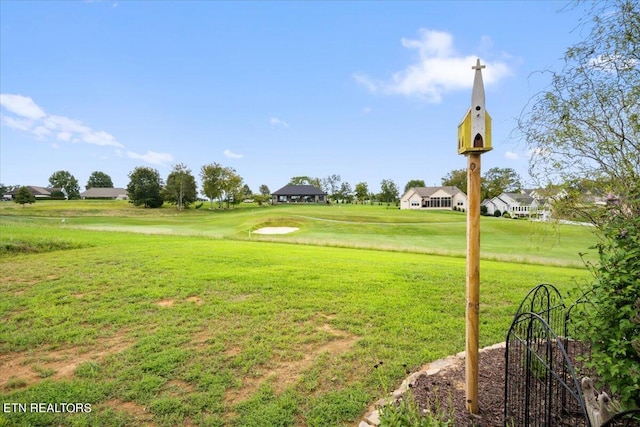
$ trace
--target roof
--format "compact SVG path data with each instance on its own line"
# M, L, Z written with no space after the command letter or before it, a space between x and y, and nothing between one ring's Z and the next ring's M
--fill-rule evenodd
M322 195L328 195L326 193L316 187L312 185L293 185L289 184L272 193L272 195L277 196L299 196Z
M504 194L504 195L521 204L530 205L534 200L532 197L526 194L518 193L501 193Z
M461 194L466 195L460 189L454 186L442 186L438 187L415 187L408 190L402 197L404 198L405 195L411 191L413 191L421 197L426 198L430 197L434 194L439 191L443 191L452 196L457 194Z
M127 196L127 190L123 188L91 188L81 193L81 197L88 198L114 198L122 196Z
M62 190L59 188L47 188L38 186L34 186L28 185L30 186L26 186L34 196L46 197L50 197L53 192ZM16 195L21 186L16 186L14 189L6 193L8 195Z

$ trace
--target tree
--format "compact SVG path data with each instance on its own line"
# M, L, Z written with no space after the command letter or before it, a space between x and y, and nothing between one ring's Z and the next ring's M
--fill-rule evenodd
M343 182L340 187L338 194L339 198L344 201L342 202L351 203L353 200L353 191L351 185L347 182Z
M236 173L235 169L228 167L222 169L222 184L221 189L227 204L227 210L230 206L231 201L235 204L239 203L242 197L242 191L243 179Z
M103 172L98 171L94 171L90 176L86 185L85 189L96 188L114 188L112 180L110 176Z
M417 187L425 187L425 183L424 180L413 179L413 180L408 181L404 188L404 192L406 193L409 189Z
M622 401L623 406L640 406L640 279L640 179L640 4L635 0L607 0L591 3L584 21L593 21L585 39L566 50L561 71L549 71L551 82L549 89L536 95L519 119L518 127L531 152L530 173L542 182L569 188L569 197L556 198L556 205L590 219L600 239L597 245L599 260L591 269L594 281L584 287L585 297L590 302L578 318L583 324L577 330L584 331L584 338L591 343L592 352L588 364ZM599 191L609 195L605 207L586 203L584 187L599 185ZM584 191L574 191L577 183Z
M462 191L466 193L467 191L467 170L463 168L450 171L446 176L441 179L441 186L451 186L456 187Z
M242 187L242 194L244 197L245 198L251 198L253 194L253 193L248 184L244 184Z
M69 200L78 199L80 198L80 188L77 179L71 174L67 171L61 170L53 173L49 178L49 182L52 188L59 188L63 190L66 194Z
M321 180L318 178L312 178L308 176L295 176L295 177L290 178L289 185L312 185L318 188L321 188Z
M271 193L271 192L268 186L264 184L261 184L259 188L260 195L261 195L266 198L270 197Z
M221 199L223 191L222 188L222 180L223 168L219 163L214 163L202 166L200 173L200 177L202 181L202 192L210 201L212 209L213 207L213 200L218 198L220 207L221 203Z
M203 185L203 194L209 198L213 207L213 200L218 199L218 206L221 207L223 201L227 201L227 208L229 208L231 202L238 203L242 198L242 191L243 181L241 177L236 173L235 169L228 167L224 167L217 163L202 166L200 175Z
M482 195L482 199L490 199L499 195L504 192L519 192L522 188L520 176L511 168L504 168L494 167L487 171L482 178L481 191Z
M164 201L161 194L163 183L158 170L148 167L137 167L128 175L130 181L127 187L129 202L137 206L143 206L146 208L157 208L161 207Z
M339 196L339 192L341 181L340 175L332 174L323 179L322 180L322 189L329 194L329 197L335 201Z
M399 191L397 186L393 180L389 179L383 179L381 183L381 189L380 198L382 202L388 202L386 203L394 202L398 199L399 195Z
M34 194L30 191L28 187L24 186L21 186L16 193L14 197L14 202L20 204L24 207L25 204L33 204L36 200Z
M640 215L640 205L637 200L640 189L640 73L638 69L640 62L640 3L632 0L609 0L589 3L590 7L583 21L592 20L592 25L588 37L565 51L563 68L559 71L547 71L551 80L549 89L541 92L534 97L519 119L518 127L531 152L530 173L544 184L553 183L560 185L583 178L590 179L598 178L607 184L601 190L616 196L630 216ZM576 200L572 207L595 223L600 220L592 209L586 210L584 200Z
M190 170L183 164L176 164L168 176L164 190L164 199L168 202L176 205L177 209L181 211L183 207L188 207L189 205L197 200L197 188L195 179Z
M362 203L369 198L369 191L368 186L366 182L361 182L357 184L356 183L355 192L355 196L357 200L358 201Z

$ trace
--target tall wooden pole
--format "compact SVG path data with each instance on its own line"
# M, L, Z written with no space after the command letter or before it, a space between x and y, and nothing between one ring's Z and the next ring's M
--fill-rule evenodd
M471 153L466 155L468 160L467 171L467 195L468 199L467 214L467 268L466 291L466 355L465 360L466 394L466 406L468 411L473 414L478 414L478 359L479 337L479 290L480 268L480 184L481 168L480 153Z
M458 153L467 156L467 249L466 294L466 346L465 350L466 408L472 414L477 414L479 410L478 385L479 312L480 300L480 212L481 154L491 150L491 117L485 110L485 96L481 70L486 67L478 59L474 67L475 73L471 101L471 105L458 127Z

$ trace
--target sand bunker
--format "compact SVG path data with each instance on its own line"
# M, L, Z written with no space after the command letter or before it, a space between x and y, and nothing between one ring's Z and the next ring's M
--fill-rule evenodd
M299 230L299 228L297 227L264 227L253 231L253 233L260 234L287 234Z

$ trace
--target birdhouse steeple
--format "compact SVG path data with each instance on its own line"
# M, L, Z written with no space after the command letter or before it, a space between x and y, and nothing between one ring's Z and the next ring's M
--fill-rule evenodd
M474 152L481 153L491 150L491 118L485 107L485 96L484 87L481 70L487 66L481 64L478 58L476 65L471 68L475 70L474 82L472 92L471 105L458 127L458 150L459 154L466 154Z

